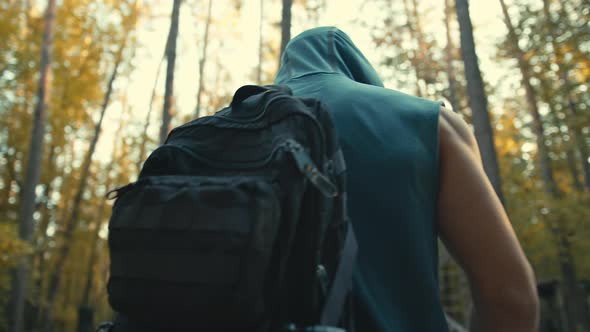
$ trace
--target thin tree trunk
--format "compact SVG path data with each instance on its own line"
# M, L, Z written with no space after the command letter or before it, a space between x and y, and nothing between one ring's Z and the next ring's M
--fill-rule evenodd
M410 59L416 78L416 94L419 98L424 96L420 83L425 78L422 75L421 64L422 60L421 58L422 54L420 50L420 44L418 40L418 33L416 29L414 21L414 17L411 12L409 7L408 0L403 0L404 9L405 15L407 19L407 28L410 35L410 38L418 43L416 49ZM390 6L392 5L392 1L390 0Z
M286 47L288 43L291 38L291 11L293 0L282 0L282 9L281 32L281 41L279 57L279 68L280 66L281 58Z
M36 239L36 243L40 243L40 240L44 238L44 234L46 233L49 222L49 209L48 204L53 193L53 189L52 182L53 178L48 178L44 185L44 191L42 196L46 199L42 207L42 217L38 225ZM51 145L49 149L49 153L45 170L49 174L54 174L56 166L55 163L56 158L55 149L56 149L55 145Z
M211 21L211 17L212 7L213 0L209 0L207 16L203 41L203 47L202 54L201 58L199 62L199 84L197 94L197 103L195 113L195 118L198 118L200 116L201 104L201 96L204 89L204 71L207 54L209 31Z
M33 259L33 268L37 270L36 277L33 283L34 292L38 299L42 299L43 281L43 272L45 264L44 256L46 252L45 252L43 243L46 238L46 233L52 213L49 205L54 189L52 185L52 181L56 166L55 163L56 158L55 145L52 145L49 149L49 154L45 168L46 175L51 173L52 177L48 179L44 185L44 192L42 196L46 198L41 208L41 218L38 224L34 239L35 247ZM38 300L37 313L35 318L30 320L34 322L38 322L40 317L38 314L42 311L42 302ZM59 176L57 173L55 177Z
M581 289L579 289L576 273L574 257L571 251L571 245L567 233L567 227L559 221L557 222L548 220L546 223L552 235L556 242L558 255L559 264L563 281L563 293L565 317L566 317L564 324L563 329L569 331L574 326L578 325L580 315L584 315L584 311L579 309L585 306L583 299L575 299L579 296L575 293L583 294ZM575 162L575 154L569 145L566 149L568 167L572 176L574 187L581 192L583 188L578 176L578 171ZM554 126L559 127L563 124L558 121L557 117L553 117L555 120ZM549 105L551 114L555 114L554 106L550 103ZM544 89L549 89L547 82L543 81Z
M35 190L40 179L41 169L41 162L43 154L43 140L45 131L46 113L46 106L48 99L49 81L53 32L56 4L56 0L48 0L45 18L45 24L41 49L40 70L36 104L33 115L33 123L31 135L31 142L26 170L25 184L22 190L19 217L19 238L31 243L34 233L34 222L33 217L36 197ZM24 320L24 308L27 286L29 282L31 257L27 257L26 261L22 261L17 268L13 278L12 297L13 318L11 332L19 332L23 330Z
M523 52L518 45L518 37L511 22L504 0L500 0L500 2L504 16L505 23L508 29L509 36L522 77L522 83L525 89L526 97L529 107L529 111L533 119L533 130L536 136L537 149L539 154L538 161L545 189L547 193L554 197L559 197L561 193L555 182L548 149L545 142L544 129L544 124L538 109L537 98L536 93L530 81L531 77L529 64L525 60Z
M581 192L584 190L584 186L580 180L580 177L579 172L577 166L577 162L575 153L572 149L568 147L566 151L566 155L568 167L569 170L572 178L572 184L576 191Z
M452 12L453 8L452 7L451 0L445 0L445 17L444 21L446 30L446 36L447 42L446 49L447 71L448 80L449 88L449 102L451 103L451 107L454 111L458 112L459 108L457 93L457 83L454 70L454 59L453 52L455 48L452 38L451 30L450 25Z
M582 192L584 189L583 185L580 179L579 171L578 171L576 155L573 144L569 143L565 143L566 158L568 169L572 178L572 184L577 192ZM550 114L553 114L552 118L552 125L556 128L566 125L565 121L560 121L557 115L555 107L554 99L553 98L547 102L549 109ZM541 89L545 91L552 89L548 80L540 80ZM562 141L565 141L563 136L566 134L572 138L571 128L567 126L567 130L564 134L560 131Z
M487 99L476 53L472 27L467 0L456 0L456 9L460 30L461 53L464 63L467 82L467 90L469 98L469 105L472 111L472 119L475 130L475 136L479 146L485 171L493 187L501 201L504 202L501 187L501 181L494 139L494 133L491 125Z
M103 199L98 209L95 229L92 235L92 241L86 274L86 280L81 303L78 309L78 332L92 332L94 323L93 319L94 315L94 309L90 300L93 282L94 278L93 269L96 263L98 256L98 244L100 231L106 208L106 200ZM105 182L105 187L109 189L111 182L111 178L109 175L113 168L117 149L116 148L116 143L119 137L115 134L115 140L113 154L113 158L106 170L107 178ZM120 130L117 133L121 132L122 126L120 126Z
M44 319L44 331L47 332L51 331L53 316L53 311L59 290L64 267L67 258L71 249L72 238L78 222L83 195L85 191L90 171L90 167L92 160L101 131L104 117L109 104L113 88L113 84L117 76L118 69L122 61L122 52L125 45L123 44L119 52L115 65L108 82L106 91L101 108L100 118L96 124L94 134L90 143L89 149L86 155L82 166L79 184L74 199L71 214L66 222L63 243L56 253L56 260L55 267L50 277L48 293L48 304Z
M562 225L556 225L550 225L552 232L558 243L558 256L562 279L564 304L569 328L573 331L590 331L590 320L588 316L588 306L585 295L585 291L580 287L576 269L572 253L571 243L567 232Z
M171 23L166 46L167 70L163 111L162 120L162 124L160 132L160 144L164 143L167 137L169 130L174 108L174 73L176 57L176 48L179 25L179 18L180 8L182 0L174 0L171 18Z
M561 50L563 48L557 42L554 33L555 25L550 14L550 0L543 0L543 5L544 15L549 27L547 32L551 38L551 42L558 67L558 75L561 81L563 94L566 96L567 108L569 112L568 121L568 126L571 130L573 139L577 150L581 158L582 164L582 172L584 176L584 188L588 191L590 191L590 164L588 160L590 153L583 134L578 124L578 117L575 103L572 97L572 85L570 82L568 72L565 63L558 63L565 60Z
M571 91L568 87L568 106L570 121L570 126L572 130L573 134L574 141L581 159L582 163L582 169L584 177L584 186L586 191L590 191L590 154L587 143L585 141L585 137L580 128L578 121L578 117L575 103L571 97ZM562 78L565 84L569 85L566 72L563 73Z
M428 47L426 40L424 31L422 27L421 17L418 11L418 5L417 0L412 0L412 7L411 12L414 19L414 27L416 31L416 36L418 44L418 52L419 52L421 61L423 61L423 68L427 68L422 74L426 84L432 83L436 81L434 77L434 71L430 68L432 68L432 59Z
M578 331L590 331L590 312L588 303L584 290L580 287L568 232L563 225L558 225L552 229L558 240L558 250L561 273L563 281L564 299L569 328ZM574 141L577 145L582 158L586 186L590 191L590 166L588 163L588 152L587 147L584 142L580 142L582 135L576 122L576 108L571 96L571 90L567 70L563 63L558 65L559 76L562 81L563 89L568 104L567 108L570 112L570 121L569 125L574 135ZM560 49L553 34L554 26L550 13L550 4L548 0L543 0L543 7L545 18L550 28L548 32L550 36L556 59L563 59ZM507 24L510 23L505 4L500 0L506 17ZM570 154L568 154L568 163L570 163ZM575 170L575 165L570 169Z
M262 83L262 74L263 52L263 32L264 10L264 1L266 0L260 0L260 5L259 12L260 10L259 25L259 34L258 57L257 78L256 80L259 85Z
M141 166L145 158L147 141L148 139L147 133L150 123L151 113L152 115L153 103L155 98L156 90L160 75L161 69L165 56L165 54L163 55L158 65L157 70L156 76L152 90L150 101L146 118L143 129L142 135L142 139L140 147L139 156L136 165L138 175L141 170Z
M96 227L93 233L91 248L86 271L86 281L81 302L78 309L78 332L92 332L94 324L93 318L95 310L91 301L91 295L93 282L94 278L93 269L97 262L99 256L98 251L99 236L101 227L106 209L106 200L103 198L97 212ZM110 188L112 177L109 175L114 168L118 153L118 143L125 124L124 117L122 117L119 123L119 127L114 136L113 141L113 148L112 157L105 171L107 177L104 184L106 188ZM122 115L127 111L123 106Z
M40 277L41 286L38 297L39 309L35 319L38 326L42 326L47 309L47 300L44 298L48 289L46 277L49 277L51 269L48 260L44 258L44 253L50 252L49 241L47 234L47 230L49 229L49 222L43 229L39 229L39 235L43 236L43 240L37 245L40 259L41 259L38 272ZM65 220L71 207L71 190L63 190L60 200L63 202L63 207L59 211L59 215L54 219L59 220ZM63 150L64 160L63 164L71 164L73 161L75 152L74 146L75 140L70 140L69 148ZM61 188L71 187L70 182L74 176L72 175L61 184ZM60 175L60 177L65 178L65 173L62 168Z
M78 309L78 332L92 332L93 320L93 308L90 302L93 280L93 268L96 263L97 257L98 256L97 249L102 221L104 217L104 212L106 208L106 200L103 199L98 209L96 225L92 237L92 241L90 245L90 252L86 274L86 280L81 303ZM110 182L108 179L105 184L108 188ZM109 166L108 171L112 170L112 166Z

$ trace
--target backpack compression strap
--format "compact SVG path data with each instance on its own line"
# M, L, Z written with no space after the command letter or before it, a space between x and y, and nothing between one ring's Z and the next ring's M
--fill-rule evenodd
M352 283L352 278L354 265L358 249L356 238L350 222L347 228L345 241L340 260L337 267L335 276L322 311L320 321L320 325L337 326L341 316L343 307L347 294L351 287Z

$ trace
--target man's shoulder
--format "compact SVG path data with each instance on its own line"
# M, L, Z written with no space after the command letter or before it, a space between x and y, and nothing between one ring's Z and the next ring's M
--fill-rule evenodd
M448 158L460 153L464 153L473 154L478 159L480 159L480 155L476 140L473 132L469 126L460 115L449 110L444 107L440 107L438 126L438 133L440 145L440 154L441 158Z
M351 93L343 94L353 98L357 98L360 96L366 96L367 100L374 104L385 105L389 105L395 109L411 111L417 111L422 110L431 113L438 114L440 108L442 104L441 102L419 97L393 89L380 87L354 82L355 84L346 89Z

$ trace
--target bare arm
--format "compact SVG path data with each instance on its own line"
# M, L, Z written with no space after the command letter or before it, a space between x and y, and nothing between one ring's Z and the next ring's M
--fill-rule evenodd
M539 306L536 290L534 274L520 246L507 216L488 179L484 172L475 138L468 126L459 116L443 108L439 116L440 185L438 210L440 235L448 250L466 272L472 291L475 309L472 325L472 331L482 332L487 331L520 332L537 331Z

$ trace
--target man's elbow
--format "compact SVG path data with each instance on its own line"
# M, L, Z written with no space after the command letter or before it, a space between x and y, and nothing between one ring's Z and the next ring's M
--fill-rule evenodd
M529 269L524 277L509 280L496 288L482 293L476 301L476 311L478 311L478 316L484 316L486 321L494 321L500 325L508 331L535 331L538 327L540 306L536 283L533 272Z
M532 326L537 327L539 319L540 304L536 285L534 283L525 288L511 290L511 293L506 296L504 300L505 311L514 318L523 322L525 326Z

